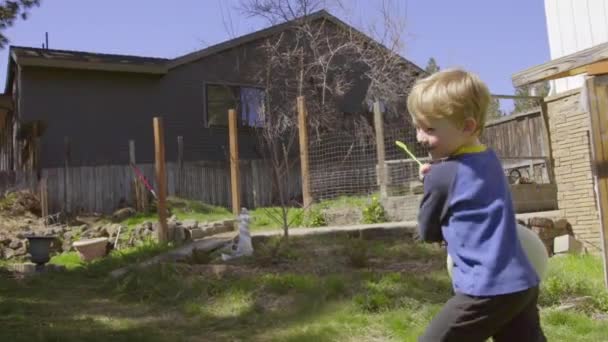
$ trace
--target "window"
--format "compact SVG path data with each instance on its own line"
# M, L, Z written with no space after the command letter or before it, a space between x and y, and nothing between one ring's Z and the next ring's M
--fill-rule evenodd
M228 123L228 110L232 108L236 108L238 115L238 126L243 127L262 127L264 116L263 118L264 109L263 105L264 95L264 90L260 88L240 86L216 85L207 85L206 92L207 123L209 127L216 126L222 126L227 127Z

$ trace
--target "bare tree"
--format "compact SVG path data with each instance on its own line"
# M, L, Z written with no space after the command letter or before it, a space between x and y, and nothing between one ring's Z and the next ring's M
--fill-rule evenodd
M287 22L291 23L287 30L265 39L261 47L266 63L257 75L258 83L265 87L264 116L260 131L261 149L273 171L273 180L281 210L272 214L283 227L284 237L288 237L288 212L294 203L288 196L287 187L298 161L296 147L298 124L296 101L299 96L305 96L308 115L307 124L312 135L320 138L322 134L344 129L346 125L357 130L357 136L363 139L373 137L373 130L366 106L376 101L382 101L388 113L398 116L405 116L405 97L415 78L407 61L397 53L402 49L401 32L401 21L394 17L384 1L381 10L384 30L371 33L379 38L372 39L367 35L337 20L328 20L323 16L314 16L312 13L331 5L340 6L338 1L312 0L242 0L241 11L250 16L262 17L272 24ZM365 97L354 115L345 116L343 108L345 103L351 100L351 92L363 85L366 90Z

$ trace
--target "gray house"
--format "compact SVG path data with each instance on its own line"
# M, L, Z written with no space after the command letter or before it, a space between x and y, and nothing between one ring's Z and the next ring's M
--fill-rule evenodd
M11 46L10 50L5 91L1 98L2 108L0 140L0 170L9 170L61 167L68 158L71 166L83 166L129 164L129 140L135 140L137 163L151 163L154 159L152 120L153 116L162 116L164 121L167 161L177 160L177 136L184 138L184 161L210 160L220 161L227 160L228 143L227 122L227 110L238 103L240 156L243 160L260 158L255 147L255 143L256 107L247 103L265 92L255 76L264 62L259 46L264 39L289 29L292 23L287 22L172 59L117 55ZM323 20L332 25L343 28L351 27L323 10L310 15L310 20ZM404 60L404 66L410 70L412 75L423 75L424 71L412 63ZM364 100L360 96L348 100L360 104Z

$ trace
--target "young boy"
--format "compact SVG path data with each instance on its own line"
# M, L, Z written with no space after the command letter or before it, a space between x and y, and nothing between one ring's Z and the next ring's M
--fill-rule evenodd
M491 337L496 341L546 341L541 328L537 305L539 278L525 255L516 233L516 220L509 188L500 162L495 153L481 144L479 138L485 125L485 115L490 99L488 88L477 76L463 70L446 70L416 82L408 99L408 109L416 125L418 141L428 147L433 163L422 166L420 172L424 180L424 194L419 213L419 228L422 239L428 242L446 242L448 252L454 262L452 281L455 294L431 322L420 341L485 341Z

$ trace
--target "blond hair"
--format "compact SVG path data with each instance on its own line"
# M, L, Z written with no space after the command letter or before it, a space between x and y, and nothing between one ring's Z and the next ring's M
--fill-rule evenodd
M491 98L487 86L475 74L459 69L447 69L417 81L409 95L407 102L408 111L415 121L425 122L429 119L447 119L457 125L463 125L466 118L473 118L477 123L477 134L481 135L485 124L486 114Z

